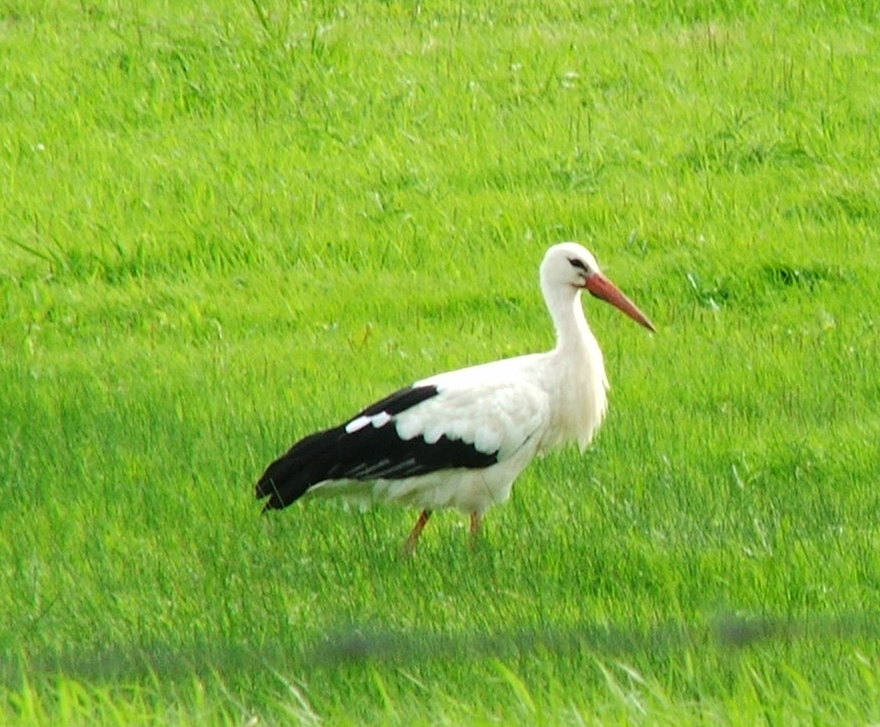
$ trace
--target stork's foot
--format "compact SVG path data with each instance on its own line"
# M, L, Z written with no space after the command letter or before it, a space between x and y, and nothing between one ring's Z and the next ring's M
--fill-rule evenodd
M427 509L422 511L403 547L403 554L408 557L412 556L415 550L416 545L423 530L431 515L432 511Z

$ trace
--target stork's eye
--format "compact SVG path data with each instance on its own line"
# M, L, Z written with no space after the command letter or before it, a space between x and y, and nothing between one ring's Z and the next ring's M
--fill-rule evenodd
M581 260L577 258L569 258L569 263L575 268L585 273L589 271L585 263Z

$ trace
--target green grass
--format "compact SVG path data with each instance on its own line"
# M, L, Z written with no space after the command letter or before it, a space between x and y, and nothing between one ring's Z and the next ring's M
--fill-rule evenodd
M27 725L208 724L866 724L880 722L880 528L880 388L878 224L880 220L880 37L873 3L624 2L312 3L146 0L138 4L9 0L0 11L0 584L0 723ZM562 452L528 468L507 505L490 511L481 548L472 554L460 516L438 513L411 563L397 554L416 514L390 508L351 513L333 502L313 502L262 518L251 485L266 463L302 434L337 422L374 397L432 372L549 347L553 336L535 281L545 246L564 239L582 240L659 327L652 337L609 307L585 301L613 382L610 416L590 453Z

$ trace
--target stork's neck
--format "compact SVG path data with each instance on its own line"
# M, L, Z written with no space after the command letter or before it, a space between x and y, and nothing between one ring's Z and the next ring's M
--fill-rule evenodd
M543 368L544 382L554 403L551 423L540 444L542 452L569 441L576 441L582 449L589 443L605 412L607 383L601 349L587 323L583 310L580 290L567 285L544 286L544 295L555 326L557 339L556 346L544 360L549 364Z
M582 306L580 289L568 286L549 286L543 290L546 303L553 321L556 332L556 350L562 352L582 350L596 346L595 339L586 320Z

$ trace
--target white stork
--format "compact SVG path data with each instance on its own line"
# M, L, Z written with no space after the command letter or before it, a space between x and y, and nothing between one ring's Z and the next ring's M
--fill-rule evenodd
M420 508L420 515L404 546L410 554L433 510L454 507L469 515L472 539L479 532L482 516L490 506L508 500L513 482L534 457L573 441L584 451L605 415L607 381L601 350L585 318L581 302L582 289L612 304L652 332L653 324L617 287L602 275L592 254L579 244L568 242L549 247L540 268L540 285L556 331L556 347L548 352L520 356L443 373L421 380L374 403L340 425L306 436L268 467L256 486L257 498L268 497L264 510L284 508L299 498L339 496L363 505L384 501Z

